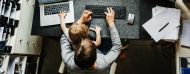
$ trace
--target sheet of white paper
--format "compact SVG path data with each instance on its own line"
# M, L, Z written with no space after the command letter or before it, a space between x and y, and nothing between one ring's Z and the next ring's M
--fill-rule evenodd
M13 7L10 14L10 18L15 19L16 15L16 7L17 9L16 5L14 9Z
M3 33L4 27L0 27L0 41L3 41L2 36L3 38Z
M3 2L3 0L1 0L0 3L0 14L1 14Z
M177 28L170 32L165 36L163 36L165 37L161 39L168 40L178 40L179 28L178 26Z
M183 23L183 27L182 34L180 40L181 38L181 45L185 46L190 47L190 19L188 20L184 20Z
M156 42L157 42L169 33L178 27L180 23L179 24L180 16L180 10L171 8L167 8L163 13L156 16L152 18L144 24L143 25L144 28ZM164 29L163 27L168 23L169 23Z
M5 10L4 16L6 17L10 17L12 4L11 2L7 10Z
M14 74L15 69L15 65L16 61L14 57L13 57L9 59L9 62L7 70L7 74Z
M18 20L20 19L20 16L21 10L15 10L17 11L13 14L15 14L15 18L13 19ZM20 6L21 8L22 4L21 2L23 1L21 0L17 3L20 3L21 5ZM17 8L17 7L16 6L16 8Z
M6 4L2 3L1 14L2 15L4 15L5 11L4 13L5 9L5 5Z
M179 27L178 27L172 31L162 38L162 39L167 40L177 40L178 38L179 31ZM154 17L160 14L164 13L165 9L166 10L168 9L165 7L157 6L153 8L152 9L152 16Z
M165 7L157 6L153 8L152 9L152 16L154 17L160 14L165 13L163 12L167 10L167 8Z

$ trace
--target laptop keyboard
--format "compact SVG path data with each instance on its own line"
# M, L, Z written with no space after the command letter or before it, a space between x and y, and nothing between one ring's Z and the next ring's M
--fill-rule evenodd
M126 6L110 6L96 5L86 5L85 8L87 10L89 10L93 12L93 13L92 17L97 18L105 18L105 16L106 16L104 12L108 11L107 10L107 7L112 7L115 12L115 18L118 19L125 19L126 17Z
M64 11L69 12L69 3L62 3L60 4L50 5L44 6L44 14L46 15L50 15L59 13L60 11Z

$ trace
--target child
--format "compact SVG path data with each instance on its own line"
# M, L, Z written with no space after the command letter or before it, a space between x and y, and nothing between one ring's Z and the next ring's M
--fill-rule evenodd
M88 23L91 19L91 14L93 13L87 10L84 10L84 11L81 17L77 22L73 23L71 27L69 28L70 29L66 28L64 21L64 19L66 15L66 13L62 12L61 11L58 15L60 16L61 26L61 28L64 33L67 37L71 43L72 47L75 49L80 49L78 48L82 45L80 44L83 39L88 39L89 30L87 26L86 27L86 23ZM97 25L95 29L90 29L96 32L96 41L92 41L94 42L96 47L99 47L101 43L101 39L100 34L101 28L98 26Z

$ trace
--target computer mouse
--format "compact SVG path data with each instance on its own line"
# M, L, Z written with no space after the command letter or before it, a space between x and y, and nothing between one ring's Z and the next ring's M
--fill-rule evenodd
M129 25L133 25L134 23L134 18L135 18L134 14L130 13L128 15L128 23Z

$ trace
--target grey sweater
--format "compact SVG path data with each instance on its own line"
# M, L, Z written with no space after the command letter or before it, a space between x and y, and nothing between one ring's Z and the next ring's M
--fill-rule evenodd
M96 69L94 70L83 70L81 69L75 64L74 59L74 52L75 51L71 50L71 47L67 37L63 34L60 41L61 45L61 50L62 50L61 52L63 60L64 63L67 69L72 74L109 74L109 70L112 63L115 61L119 54L121 50L122 45L121 44L120 38L117 30L115 26L115 25L109 28L111 36L112 43L112 47L110 51L106 54L104 54L100 51L97 48L97 58L95 63L96 67Z

